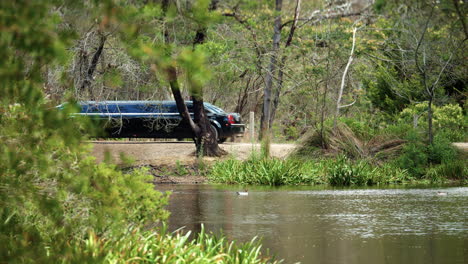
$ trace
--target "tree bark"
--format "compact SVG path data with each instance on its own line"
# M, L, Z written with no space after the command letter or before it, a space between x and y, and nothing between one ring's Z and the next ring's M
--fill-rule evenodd
M428 108L428 130L429 144L431 144L432 146L433 140L433 111L432 109L433 95L429 97Z
M270 127L271 105L271 97L273 82L273 77L276 72L276 66L279 47L281 35L281 20L282 0L276 0L275 11L278 13L275 19L274 23L273 46L270 62L266 77L265 89L264 90L263 110L261 118L261 125L260 138L262 139L266 136L270 137ZM264 154L269 155L268 150Z
M100 38L100 42L98 47L92 58L91 63L88 67L85 78L84 79L80 88L81 91L86 91L87 89L89 93L91 98L93 97L93 92L90 88L97 65L102 53L106 40L106 36L101 33L103 32L99 32Z
M353 35L352 46L349 58L342 76L341 85L339 91L336 105L336 109L334 121L334 128L336 128L337 124L337 119L339 116L340 108L342 108L341 103L341 101L345 85L346 77L347 74L350 66L353 60L354 53L356 40L356 35L357 27L353 28Z
M275 117L276 111L278 106L281 92L283 88L283 84L284 68L286 64L287 56L283 54L282 58L278 66L278 83L276 87L275 92L273 96L273 105L271 110L270 121L269 120L270 129ZM300 12L301 4L301 0L296 0L296 5L294 17L293 22L290 29L287 40L284 47L286 49L291 45L297 25L298 20Z
M463 40L467 40L468 38L468 29L467 27L465 17L466 19L466 12L464 16L463 13L462 9L461 11L458 1L460 0L452 0L453 3L457 14L459 17L460 21L462 25L465 36L465 39Z

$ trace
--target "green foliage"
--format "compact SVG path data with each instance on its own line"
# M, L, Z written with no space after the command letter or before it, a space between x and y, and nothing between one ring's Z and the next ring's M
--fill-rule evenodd
M352 161L343 156L337 158L328 170L328 180L331 185L336 186L344 186L357 185L361 186L366 185L376 185L403 183L411 182L413 179L407 171L391 165L389 164L385 164L381 166L377 166L370 164L367 160Z
M414 131L410 131L407 137L408 142L403 148L403 154L397 158L396 163L398 167L408 170L410 174L420 178L424 175L424 168L427 166L428 162L427 146L421 141L421 137L418 133Z
M428 156L429 162L437 164L450 162L457 159L457 152L451 143L452 143L445 133L437 133L434 138L433 144L428 146Z
M4 241L8 240L11 244L2 244L2 259L32 258L47 258L47 247L66 251L70 250L65 241L71 238L79 240L85 237L90 230L100 235L118 234L131 224L136 226L162 221L169 215L163 208L167 201L167 197L154 189L150 182L153 178L144 170L137 170L127 173L122 173L114 165L102 163L97 165L94 159L88 156L88 146L82 144L79 130L76 126L77 120L68 118L66 108L62 111L40 107L31 112L20 104L0 108L4 114L0 121L0 135L5 139L0 154L2 161L0 165L0 184L1 210L0 238ZM24 255L25 246L30 250L30 254ZM52 259L59 256L53 254Z
M188 174L189 173L187 169L183 166L179 160L176 161L175 169L175 173L179 176L183 176Z
M447 180L445 179L460 180L465 183L468 179L468 166L465 160L452 160L454 161L449 161L429 168L425 176L425 178L430 180L432 182L439 182Z
M417 85L407 81L401 82L397 81L395 75L397 75L396 71L383 66L379 64L374 70L376 72L371 72L371 69L365 66L361 66L359 70L359 74L363 79L363 84L365 88L367 97L368 97L374 106L387 113L392 114L399 112L409 103L409 100L398 96L397 93L412 94L407 97L414 97L416 93L417 89L415 89Z
M372 176L368 184L375 184L379 185L388 184L403 184L412 182L414 179L408 172L408 171L387 163L376 167L373 171Z
M246 161L242 161L231 159L216 163L208 173L208 177L211 181L215 182L232 184L236 183L266 185L274 186L281 185L294 185L307 183L312 180L301 171L301 163L293 161L284 161L277 159L270 159L253 157Z
M367 185L371 183L370 181L373 171L369 169L368 165L365 161L361 161L354 163L347 159L347 158L343 156L336 159L334 165L328 169L329 181L330 185L335 186L363 185Z
M171 235L164 229L157 233L135 229L131 230L123 236L115 236L108 240L105 240L91 233L86 240L78 244L74 245L74 252L68 256L66 263L132 263L137 260L140 263L198 263L202 264L217 263L236 264L249 263L280 263L273 259L262 254L260 242L255 238L246 243L238 244L234 242L230 242L223 236L218 236L206 232L202 225L202 229L192 240L190 231L185 234L176 233Z
M433 125L436 130L459 130L462 134L466 128L462 109L459 105L453 104L447 104L440 107L436 106L433 106ZM427 129L427 119L428 103L426 102L415 104L402 110L399 114L399 122L410 124L413 124L414 119L415 115L418 119L418 127L425 129Z
M149 182L153 178L143 170L137 170L124 174L111 164L96 164L94 158L89 157L89 146L83 143L82 131L92 128L87 121L79 118L70 118L70 113L75 111L73 104L66 104L59 110L45 100L41 90L44 85L42 69L43 65L56 63L65 52L64 45L69 41L56 33L57 16L51 13L53 3L42 1L37 2L23 1L1 1L0 21L4 28L0 34L0 53L3 58L0 63L1 89L3 95L0 101L0 136L2 143L0 150L0 239L5 242L0 245L0 259L7 260L11 263L24 262L54 263L62 261L62 257L68 254L73 250L70 245L86 237L89 231L103 237L122 234L130 226L140 226L165 220L169 214L162 208L167 202L167 196L155 190Z
M282 160L276 159L260 159L253 157L246 161L242 161L231 159L225 161L217 162L208 173L208 177L212 182L232 184L271 185L298 185L329 184L333 186L366 185L402 183L406 183L413 180L409 173L405 170L388 164L381 166L375 166L364 160L356 161L352 161L344 156L341 156L335 159L319 159L315 160L293 159Z
M339 120L344 123L353 131L356 136L363 140L368 140L372 138L375 134L375 130L371 123L370 125L369 123L369 119L366 116L362 117L358 117L352 118L342 117L341 116Z
M190 84L190 93L192 96L201 97L203 94L203 87L206 82L210 77L210 73L204 65L205 63L205 55L202 49L198 49L192 50L192 48L185 48L180 54L178 58L178 62L180 66L184 68L187 72L187 77Z

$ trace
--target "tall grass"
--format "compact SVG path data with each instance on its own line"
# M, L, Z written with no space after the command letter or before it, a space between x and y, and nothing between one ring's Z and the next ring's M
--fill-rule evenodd
M167 264L178 263L201 263L205 264L214 263L230 263L234 264L249 263L281 263L271 258L262 254L260 242L254 237L250 242L240 244L230 242L223 236L218 236L206 233L202 225L202 231L196 235L196 238L192 239L190 231L185 234L175 233L169 233L164 229L157 233L135 229L124 236L117 238L112 238L108 240L102 239L91 233L89 238L81 243L74 246L75 252L68 257L67 262L84 263L163 263Z
M216 163L208 173L208 177L210 181L219 183L236 184L267 185L274 186L283 185L316 184L324 181L315 172L320 173L309 163L304 165L302 162L294 160L283 160L272 158L270 159L253 157L246 161L242 161L231 159Z
M412 180L407 171L390 165L376 166L364 160L357 161L353 161L342 156L335 159L305 160L290 159L282 160L273 158L271 159L258 158L254 156L245 161L241 161L233 159L217 162L208 173L209 180L218 183L278 186L276 185L304 185L327 184L335 186L364 185L368 185L398 183L405 183Z
M336 186L363 185L373 185L399 183L405 183L413 180L409 173L405 170L386 164L382 166L374 166L365 160L353 161L341 155L333 164L329 169L327 174L330 185Z

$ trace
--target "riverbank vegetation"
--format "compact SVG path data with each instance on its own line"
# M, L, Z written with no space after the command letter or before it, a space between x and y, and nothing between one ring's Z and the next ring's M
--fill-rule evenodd
M317 131L305 136L295 152L288 158L283 160L265 157L255 153L247 162L234 159L217 162L207 174L210 181L219 183L272 185L329 184L335 186L424 183L428 184L433 183L456 182L460 184L466 184L468 180L468 166L466 162L467 154L454 148L450 143L460 137L458 130L447 130L437 131L433 145L427 146L424 141L423 131L402 124L389 126L384 130L376 132L364 123L359 123L354 120L345 119L333 131L331 123L325 130L323 141Z
M467 140L466 88L467 78L466 42L468 35L465 15L468 7L465 1L342 1L219 1L215 0L157 1L35 1L0 1L0 233L0 262L16 263L149 262L169 263L188 260L203 263L263 263L271 261L259 253L259 244L251 243L236 246L224 239L202 233L193 240L187 236L169 235L157 227L168 218L166 206L169 195L154 191L148 171L143 168L124 172L110 163L96 164L86 145L86 132L95 129L89 121L71 117L74 102L82 100L177 100L179 113L193 130L198 154L221 155L201 106L191 122L184 100L190 99L200 107L206 100L230 111L239 112L246 121L250 111L261 117L258 123L266 147L262 157L255 157L245 162L229 160L216 163L209 173L210 180L218 182L277 185L294 184L365 185L409 182L415 180L435 182L450 179L467 181L466 154L456 153L450 142ZM301 147L291 160L268 159L268 143L277 141L300 142ZM55 107L66 101L71 103L59 112Z

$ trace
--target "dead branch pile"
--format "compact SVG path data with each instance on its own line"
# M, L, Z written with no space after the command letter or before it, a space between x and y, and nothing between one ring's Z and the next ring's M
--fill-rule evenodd
M378 163L381 161L395 158L400 152L406 141L399 138L393 135L385 134L378 135L367 141L358 137L345 123L338 123L335 129L328 127L324 129L323 138L320 134L320 131L314 129L302 137L299 144L300 145L295 154L301 156L310 156L314 157L323 156L333 156L343 154L354 159L361 159L366 158L374 160Z

